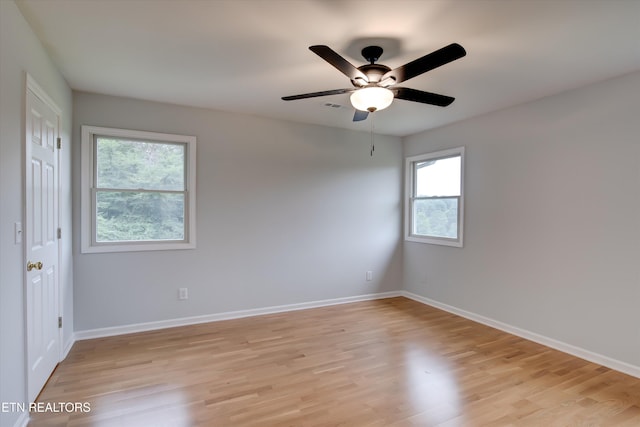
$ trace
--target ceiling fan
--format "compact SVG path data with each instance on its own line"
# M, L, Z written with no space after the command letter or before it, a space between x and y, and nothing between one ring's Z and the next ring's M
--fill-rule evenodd
M353 88L339 89L281 97L286 101L340 94L351 93L351 102L356 110L352 121L361 121L366 119L369 113L387 108L392 102L394 98L444 107L449 105L454 101L453 97L393 85L400 83L465 56L467 51L458 43L453 43L440 49L394 69L376 62L384 52L380 46L369 46L362 49L361 54L369 63L357 68L336 52L327 46L319 45L310 46L309 49L340 71L350 79Z

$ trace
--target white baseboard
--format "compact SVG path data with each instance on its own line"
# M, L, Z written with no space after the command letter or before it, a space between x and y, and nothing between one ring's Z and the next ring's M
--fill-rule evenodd
M269 314L300 310L335 305L363 301L397 297L402 295L402 291L393 291L388 292L316 301L294 304L276 306L254 309L236 311L166 320L111 327L74 332L74 341L113 336L182 326L226 320Z
M578 347L526 330L511 325L464 310L406 291L401 291L400 294L405 297L468 319L546 346L580 358L609 368L635 377L640 378L640 367L624 362Z
M14 427L26 427L28 424L30 418L29 417L29 413L27 412L23 412L14 424Z
M69 353L73 345L76 341L76 334L72 333L68 340L65 344L63 349L61 361L65 359Z

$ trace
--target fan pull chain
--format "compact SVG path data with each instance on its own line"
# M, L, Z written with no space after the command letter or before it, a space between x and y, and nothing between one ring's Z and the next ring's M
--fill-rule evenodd
M370 131L371 144L370 147L370 156L372 157L375 149L374 140L374 123L375 115L373 112L369 115L371 116L370 124L371 122Z

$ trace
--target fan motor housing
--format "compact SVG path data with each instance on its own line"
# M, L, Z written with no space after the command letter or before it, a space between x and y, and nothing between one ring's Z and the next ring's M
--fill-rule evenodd
M375 83L379 83L382 77L382 76L392 69L382 64L366 64L357 68L366 75L370 84ZM352 79L351 82L355 87L361 87L363 82L358 82Z

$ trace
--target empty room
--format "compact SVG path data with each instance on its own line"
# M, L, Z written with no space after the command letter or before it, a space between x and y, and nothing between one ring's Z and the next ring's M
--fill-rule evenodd
M318 426L439 427L511 426L640 426L640 1L629 0L0 0L0 427L110 426Z

